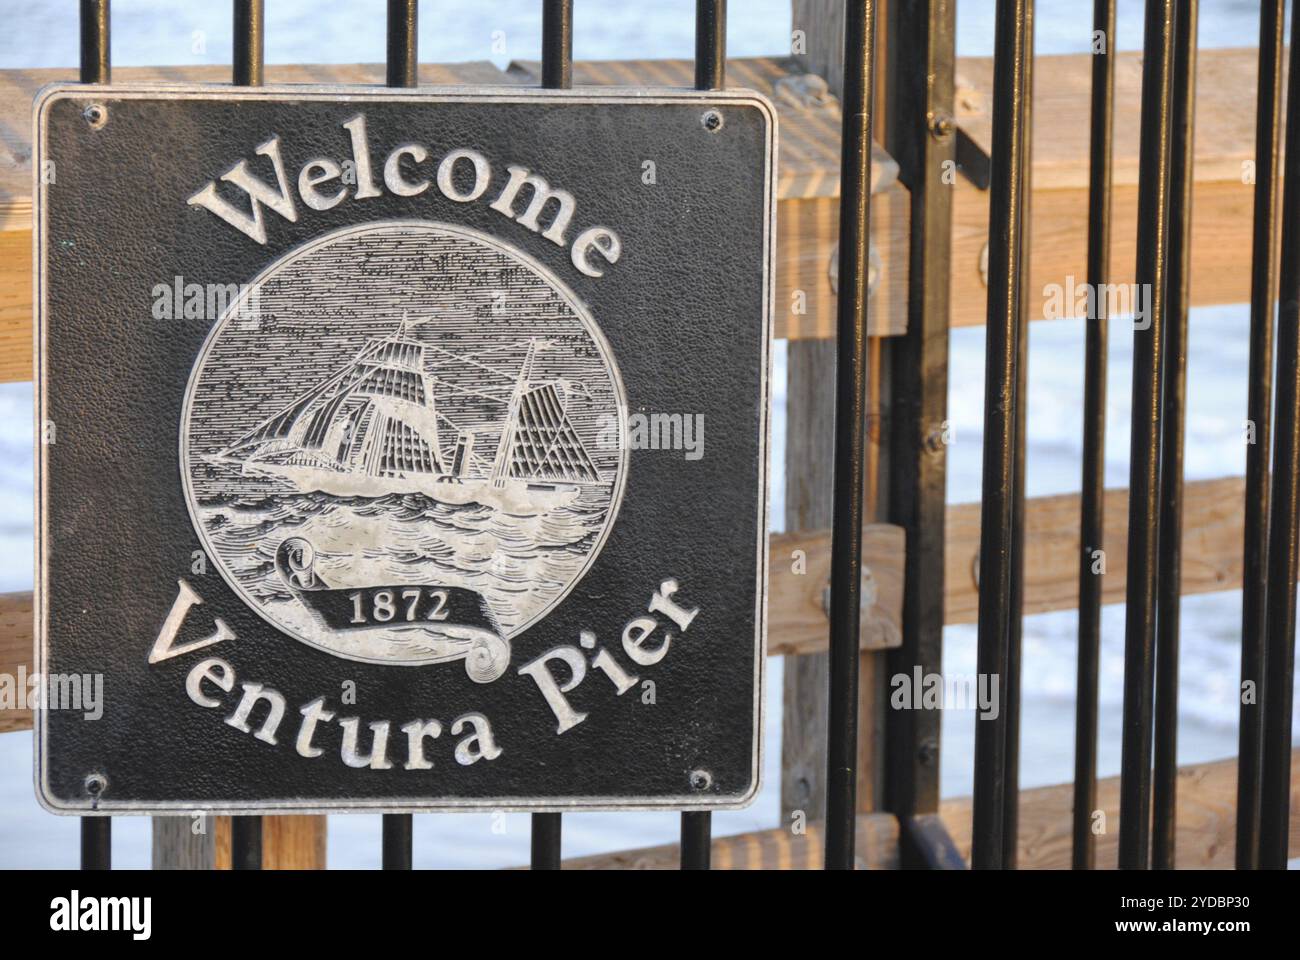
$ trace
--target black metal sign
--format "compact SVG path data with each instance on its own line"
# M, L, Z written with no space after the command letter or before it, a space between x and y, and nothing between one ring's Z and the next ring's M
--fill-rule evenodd
M38 420L37 665L43 676L103 684L96 711L48 697L37 713L38 795L56 812L629 807L716 808L746 804L758 789L765 609L767 454L775 122L770 105L750 92L379 91L374 89L66 87L47 89L37 102Z

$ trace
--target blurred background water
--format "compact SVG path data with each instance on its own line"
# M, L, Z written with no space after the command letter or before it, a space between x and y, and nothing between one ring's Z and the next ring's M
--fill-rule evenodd
M1243 473L1248 313L1243 305L1192 310L1188 364L1187 479L1207 479ZM1228 591L1183 599L1178 762L1195 763L1236 754L1241 592ZM1030 326L1027 495L1077 492L1080 486L1083 358L1083 322L1068 320ZM1076 614L1068 611L1028 617L1024 628L1021 772L1023 787L1063 782L1072 778ZM196 0L113 0L113 63L120 66L227 63L231 44L230 5ZM541 4L533 0L425 0L418 41L424 62L490 60L499 66L539 55ZM323 5L297 0L274 0L267 4L266 55L268 63L381 62L385 51L385 4L379 0ZM689 58L693 55L694 7L692 0L662 0L651 7L631 0L576 0L574 51L577 59ZM78 855L78 821L45 814L31 791L31 735L0 735L0 867L75 867ZM32 583L32 385L0 384L0 591L28 590ZM511 814L499 821L486 814L416 816L415 866L497 867L528 862L528 816ZM952 332L949 413L956 437L948 452L948 501L977 501L980 487L984 334L982 328L962 328ZM55 0L0 0L0 69L75 66L78 51L75 5ZM667 813L583 814L565 816L564 853L575 856L677 840L678 817ZM717 835L771 827L779 823L781 659L768 660L765 786L753 807L713 817ZM1122 606L1108 606L1102 619L1100 776L1119 773L1124 623ZM781 54L790 48L790 0L746 0L729 5L728 50L733 57ZM1132 340L1112 325L1107 421L1107 484L1127 486ZM1087 52L1091 28L1091 5L1077 0L1037 0L1036 49L1041 54ZM1258 33L1258 0L1201 0L1201 47L1254 46ZM943 717L941 786L945 797L970 793L972 781L974 713L950 709ZM376 867L379 862L380 817L365 815L329 819L330 867ZM772 529L784 528L785 350L780 343L775 355ZM969 56L992 55L994 0L963 0L958 5L958 53ZM149 866L148 819L116 818L113 861L119 867ZM944 671L953 674L975 673L975 628L963 625L944 630ZM1141 48L1142 0L1119 0L1117 49ZM1253 111L1253 91L1243 91L1243 110Z

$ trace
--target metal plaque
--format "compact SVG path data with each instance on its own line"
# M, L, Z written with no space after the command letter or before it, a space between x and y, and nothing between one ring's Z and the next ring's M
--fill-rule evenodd
M758 791L764 647L775 116L753 92L56 86L36 101L37 404L37 794L55 812L422 810L426 809L719 808L745 805Z

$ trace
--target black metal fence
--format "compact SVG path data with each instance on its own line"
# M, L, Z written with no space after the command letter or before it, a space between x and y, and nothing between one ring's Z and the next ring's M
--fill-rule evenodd
M1143 52L1136 280L1147 311L1134 322L1119 866L1138 869L1174 867L1179 619L1197 18L1198 0L1147 0ZM1300 316L1300 183L1292 153L1300 147L1300 91L1296 72L1299 34L1293 21L1279 289L1274 275L1284 2L1264 0L1261 8L1248 413L1257 435L1248 452L1245 511L1242 680L1254 684L1257 699L1242 698L1236 863L1241 868L1286 866L1288 846L1297 555L1297 499L1300 468L1300 341L1296 331ZM979 723L976 742L973 867L1013 867L1016 835L1019 650L1023 564L1026 281L1031 253L1027 228L1029 108L1032 97L1033 0L999 0L996 21L983 491L980 561L979 671L1006 678L1005 708L996 721ZM1102 541L1107 319L1104 298L1093 296L1086 337L1073 863L1080 869L1095 865L1090 816L1095 807L1098 676L1101 586L1092 564ZM1113 124L1115 0L1095 0L1094 27L1105 40L1093 59L1088 248L1088 288L1104 289L1109 255ZM1276 410L1271 409L1274 300L1278 300ZM1269 421L1274 424L1270 483Z
M890 2L882 71L877 69L875 0L846 2L830 634L830 681L825 864L850 869L855 863L859 605L868 390L883 389L868 380L867 267L875 78L884 76L885 139L911 195L908 330L888 346L892 411L888 518L908 531L902 646L888 655L892 672L937 671L941 663L944 463L932 440L945 419L952 199L940 176L956 154L952 110L955 45L955 0ZM1147 0L1142 86L1137 281L1146 294L1147 315L1135 325L1119 865L1130 868L1174 866L1180 555L1197 0ZM1245 508L1242 680L1254 682L1260 696L1241 708L1236 861L1239 868L1283 867L1287 861L1300 471L1300 21L1293 18L1279 272L1275 268L1284 1L1261 0L1248 411L1258 440L1248 448ZM1004 679L1004 709L977 724L971 865L977 869L1016 866L1020 643L1024 584L1026 390L1034 0L997 0L990 208L984 460L979 567L978 671ZM1077 869L1095 866L1090 814L1095 807L1101 586L1090 565L1103 543L1103 470L1108 332L1105 298L1097 296L1086 329L1073 863ZM892 711L886 727L885 804L900 820L901 863L908 866L964 866L938 819L938 718L921 711ZM1094 27L1106 40L1093 59L1087 281L1093 291L1107 282L1115 69L1115 0L1094 0ZM544 87L568 88L572 80L573 0L544 0L542 70ZM726 0L698 0L696 7L696 87L724 87ZM417 85L417 0L388 0L387 83ZM234 0L234 84L259 85L263 76L263 1ZM81 0L81 81L109 83L109 0ZM532 816L532 867L560 867L562 815L541 812ZM709 867L710 813L682 813L682 868ZM383 817L383 866L411 868L412 816ZM234 817L231 862L236 869L261 866L261 818ZM82 818L82 865L89 869L110 867L111 818ZM1274 300L1279 303L1276 351L1273 344Z

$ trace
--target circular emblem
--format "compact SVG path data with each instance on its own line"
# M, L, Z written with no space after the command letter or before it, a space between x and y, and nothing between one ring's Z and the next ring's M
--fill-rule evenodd
M395 221L341 229L290 252L243 289L212 330L192 370L182 413L180 461L188 510L208 555L237 594L273 627L331 654L371 662L411 665L458 661L477 683L497 679L509 665L512 639L547 615L590 569L616 516L626 478L626 397L612 351L582 303L546 267L487 235L462 227L422 221Z

